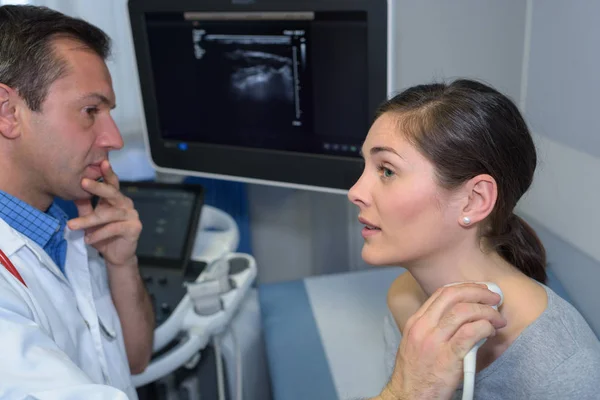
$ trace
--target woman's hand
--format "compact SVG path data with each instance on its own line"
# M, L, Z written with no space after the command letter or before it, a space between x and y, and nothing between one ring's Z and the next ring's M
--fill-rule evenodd
M484 284L466 283L438 289L407 322L397 355L394 372L389 383L381 394L381 398L392 399L447 399L451 398L461 380L463 371L463 359L472 347L480 340L495 335L496 330L505 326L506 322L499 312L490 307L500 302L500 296L489 290Z

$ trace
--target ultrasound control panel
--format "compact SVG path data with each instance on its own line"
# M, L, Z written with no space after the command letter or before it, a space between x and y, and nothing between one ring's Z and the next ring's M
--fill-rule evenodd
M121 182L121 191L133 201L143 226L138 245L137 254L139 261L140 273L152 302L157 326L161 325L171 314L186 293L184 282L195 280L205 267L205 263L190 260L203 202L203 191L200 185L192 185L149 182Z
M153 308L155 314L156 326L160 325L167 319L186 293L186 289L183 283L194 281L207 265L203 262L190 261L183 274L181 270L161 267L149 267L141 266L140 268L143 281L150 296Z

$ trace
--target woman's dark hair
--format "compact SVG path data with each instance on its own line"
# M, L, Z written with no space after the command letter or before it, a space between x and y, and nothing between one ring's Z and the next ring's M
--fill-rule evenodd
M52 43L57 37L65 37L77 40L92 50L105 60L110 52L110 39L102 30L80 19L72 18L56 11L44 7L7 5L0 7L0 82L16 90L32 111L39 111L52 83L67 72L67 65L65 60L59 58L53 50Z
M448 84L437 83L412 87L383 103L377 111L376 117L389 112L399 115L400 130L435 167L439 184L446 189L456 188L468 180L480 174L489 174L497 181L498 197L494 208L487 220L487 226L480 231L487 243L507 261L530 277L545 284L547 278L545 249L535 232L525 221L513 213L514 206L531 185L537 161L535 146L525 121L515 104L508 98L489 86L470 80L458 80Z

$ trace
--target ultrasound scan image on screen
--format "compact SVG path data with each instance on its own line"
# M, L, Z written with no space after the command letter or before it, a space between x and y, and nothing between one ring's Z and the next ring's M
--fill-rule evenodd
M258 132L268 132L272 135L282 132L299 133L311 130L310 106L304 109L303 104L306 100L304 90L310 89L310 74L307 58L307 39L305 29L286 29L278 24L258 28L247 23L240 23L223 27L213 24L206 23L193 30L193 41L197 74L201 76L210 76L209 86L198 92L198 107L204 121L215 118L211 125L216 126L223 123L218 116L207 111L217 109L223 109L236 115L232 132L245 144L254 142Z
M146 25L160 135L165 142L180 142L230 146L240 148L268 149L308 154L330 154L357 157L360 144L366 134L368 122L366 73L366 16L362 13L323 13L305 12L283 13L244 13L242 17L235 13L186 12L182 13L151 13L146 15Z
M163 136L165 140L195 141L247 147L301 150L305 136L313 130L311 94L311 77L308 24L301 21L271 21L259 24L251 21L187 21L179 24L173 21L153 21L149 35L154 74L165 78L156 80L157 101Z

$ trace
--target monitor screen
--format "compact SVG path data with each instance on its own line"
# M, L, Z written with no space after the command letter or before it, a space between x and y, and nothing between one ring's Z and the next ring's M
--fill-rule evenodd
M201 7L199 2L169 1L170 6L153 7L152 2L130 1L130 10L148 132L148 142L152 159L156 167L193 174L296 186L347 190L360 175L362 164L359 152L377 105L386 97L385 25L382 30L374 27L374 22L387 14L373 5L386 2L364 1L364 6L340 8L341 2L315 2L314 7L305 2L300 8L297 2L270 4L258 3L242 8L228 2L208 2ZM383 39L382 43L375 45L375 39Z
M133 201L143 226L138 243L137 254L141 266L167 267L182 268L189 260L193 244L203 202L202 185L183 185L148 182L124 182L120 183L122 192Z

